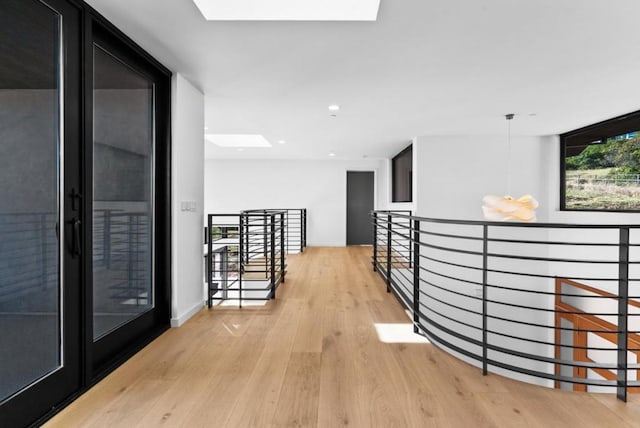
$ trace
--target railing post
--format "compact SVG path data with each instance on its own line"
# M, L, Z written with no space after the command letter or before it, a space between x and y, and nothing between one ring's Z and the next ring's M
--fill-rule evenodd
M208 235L206 239L207 243L207 258L206 262L207 270L206 274L207 284L207 304L208 308L212 308L212 274L211 276L212 268L212 241ZM212 217L210 214L208 217L208 226L207 230L209 234L212 229Z
M629 295L628 291L629 273L629 227L621 227L619 230L619 262L618 266L619 270L618 297L618 338L617 361L617 398L625 402L627 401L627 381L628 373L627 369L628 363L628 299Z
M275 299L276 295L275 270L275 214L270 216L271 221L270 232L270 252L271 250L270 259L270 271L271 279L270 277L272 291L271 296L272 299Z
M386 274L387 292L389 293L391 290L390 286L391 282L391 248L392 222L392 218L391 214L387 214L387 250L386 259L387 257L386 264Z
M413 222L413 253L414 257L413 264L413 314L414 332L419 333L419 325L420 319L419 315L420 311L420 259L419 261L420 253L420 221L416 219Z
M302 212L304 218L303 227L303 232L304 230L301 246L301 252L303 252L307 245L307 209L303 209Z
M286 234L286 251L288 254L290 246L289 228L290 224L289 217L289 211L288 209L285 211L286 215L286 222L285 226Z
M244 269L244 263L243 256L247 258L247 264L248 262L248 255L245 254L246 251L248 254L248 231L247 220L246 215L240 214L239 217L239 246L238 250L239 252L238 257L239 261L238 266L239 304L239 307L242 308L243 281L242 280ZM244 233L246 240L246 248L244 248L243 241L243 226L246 226L246 233Z
M285 253L286 255L285 246L285 214L281 212L281 219L280 244L281 248L280 259L280 265L282 282L285 283Z
M228 247L229 246L225 245L221 253L220 258L220 272L221 280L219 284L222 288L222 299L228 299L228 277L229 255Z
M409 266L411 269L413 262L413 248L411 244L411 242L409 242ZM411 229L412 224L410 218L408 222L409 226L409 229ZM411 211L408 211L408 215L410 216L412 215Z
M239 215L239 244L240 242L239 249L243 246L248 249L248 243L246 242L248 234L248 231L242 219L243 215L241 212ZM246 259L242 258L241 259L241 265L244 265ZM246 257L246 254L243 253L241 257ZM240 250L239 252L239 258L240 256Z
M482 367L483 375L488 375L488 364L487 335L487 265L488 235L488 225L484 223L483 228L483 254L482 252L483 262L482 279L483 283L482 288L482 361Z
M377 214L375 211L372 213L373 219L373 271L376 272L377 270Z
M263 211L263 226L264 230L263 251L265 259L266 259L268 251L267 240L268 229L267 224L267 215L266 211Z

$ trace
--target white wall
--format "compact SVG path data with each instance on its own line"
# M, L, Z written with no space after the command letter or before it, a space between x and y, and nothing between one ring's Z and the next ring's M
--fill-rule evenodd
M548 186L541 178L548 174L545 155L547 147L554 142L548 137L511 137L510 168L507 164L507 142L504 135L494 136L429 136L416 138L414 142L417 196L417 214L422 217L450 219L482 220L482 197L488 194L505 195L509 191L514 198L528 193L539 199L541 204L537 217L543 222L548 216ZM425 261L427 270L421 272L422 288L430 295L458 306L481 312L481 302L475 298L482 287L464 281L482 282L481 271L465 269ZM553 341L552 330L531 327L489 319L489 329L534 340ZM489 273L488 284L507 285L525 290L533 289L551 291L554 281L532 277L507 276ZM493 288L489 290L489 299L523 305L544 308L554 304L547 296L510 292ZM552 357L554 348L510 339L503 336L489 335L490 343L524 352ZM478 267L482 266L482 257L425 247L423 253L433 258ZM482 252L482 241L454 239L424 234L422 239L440 247ZM547 274L546 266L506 259L492 259L490 268L508 271L534 271L541 274ZM428 303L433 310L476 326L481 325L481 317L454 308L433 300ZM469 236L481 236L483 230L478 226L451 226L425 223L423 230ZM552 372L553 366L543 363L524 361L502 354L489 352L490 358L534 370ZM432 319L444 326L481 340L480 331L462 325L427 311ZM511 235L507 238L544 239L545 231L511 229L507 231L491 228L494 237L506 231ZM553 318L543 312L520 309L518 320L553 325ZM513 319L512 307L489 303L488 308L492 315ZM519 254L532 248L510 248L508 244L490 243L489 251ZM478 353L479 349L441 331L435 330L438 335L454 344ZM507 372L507 376L549 386L549 381L531 378ZM535 248L535 256L547 257L547 248ZM491 371L505 372L492 366ZM444 289L439 289L428 284L436 284ZM510 187L507 178L509 172L511 177ZM468 362L477 363L459 355Z
M426 217L473 220L482 220L482 197L488 194L507 195L507 142L504 135L501 136L436 136L418 137L416 141L417 187L418 215ZM539 200L541 205L538 211L538 220L546 221L548 209L548 190L540 178L548 174L547 165L542 163L545 147L553 141L547 137L511 137L511 195L517 198L525 194L531 194Z
M174 74L172 81L172 258L172 312L171 325L177 327L202 308L204 299L203 292L203 229L204 185L203 181L204 171L204 147L203 140L204 118L204 95L180 74ZM186 211L182 209L183 202L192 202L195 211Z
M381 161L372 159L365 159L352 161L330 160L209 160L205 164L205 213L228 212L236 212L247 209L272 208L308 208L307 242L308 246L341 246L346 244L346 172L360 170L376 172L376 182L380 173ZM376 185L376 203L380 200L381 186Z
M418 215L425 217L477 220L482 220L481 201L483 196L489 194L503 195L507 193L507 143L504 135L492 136L430 136L416 137L414 145L414 189L414 204ZM560 166L560 144L558 136L531 137L512 136L511 141L511 196L518 197L528 193L533 195L540 203L537 213L538 221L568 223L591 223L640 224L640 213L579 212L559 210ZM384 187L391 183L383 183Z
M430 136L417 138L414 144L417 196L417 215L425 217L472 220L482 220L481 201L485 194L510 194L515 197L530 193L539 200L538 221L545 222L601 224L639 224L640 213L571 212L559 210L560 145L558 137L511 137L511 163L507 165L507 143L504 136ZM617 265L579 264L490 258L490 269L572 278L576 277L617 278ZM473 296L477 287L463 280L479 281L479 272L435 264L428 269L451 276L445 277L421 272L422 287L427 287L428 282L437 284L445 289L429 288L428 293L450 303L479 311L479 302L463 296ZM529 245L489 242L489 251L495 253L569 259L597 259L618 260L616 247L553 245ZM598 242L616 243L617 231L586 231L575 229L492 228L489 233L494 237L583 243ZM552 291L554 286L553 278L524 277L489 272L488 283L529 290ZM489 299L520 305L551 309L555 306L552 296L534 295L489 288ZM489 319L489 328L520 337L554 343L553 330ZM489 303L490 314L521 321L554 325L552 312L545 316L543 312L519 309L515 318L513 308ZM489 334L490 343L520 351L552 357L554 348ZM424 253L439 259L478 266L478 257L425 247ZM489 357L521 367L552 373L554 365L523 360L490 351ZM446 248L457 247L463 249L480 251L475 241L465 241L424 235L423 239ZM430 307L455 319L478 325L478 317L432 301ZM479 339L478 331L432 314L433 318L445 326ZM530 382L551 386L551 382L491 368L495 372ZM614 281L588 281L588 285L615 292L618 284ZM437 231L470 235L478 233L458 226L453 228L437 225ZM454 344L478 352L475 348L443 332L437 333ZM455 290L462 295L452 295L445 290ZM511 183L509 193L507 181L508 173Z

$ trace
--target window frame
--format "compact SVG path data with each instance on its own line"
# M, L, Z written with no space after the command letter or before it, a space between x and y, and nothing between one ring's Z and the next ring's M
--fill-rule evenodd
M409 186L409 200L397 200L398 198L395 182L396 161L403 156L409 151L411 151L411 171L413 171L413 151L412 153L413 144L411 143L395 156L391 160L391 203L413 203L413 180L410 181Z
M626 133L640 131L640 110L622 115L580 128L560 134L559 156L560 160L559 203L559 211L576 212L594 212L617 213L640 213L640 208L632 210L630 209L604 209L592 208L588 209L574 208L567 208L566 203L566 148L578 143L571 144L570 139L579 139L582 135L585 139L587 135L591 135L592 141L599 139L605 139ZM618 129L623 131L614 131L614 135L607 135L613 132L606 129Z

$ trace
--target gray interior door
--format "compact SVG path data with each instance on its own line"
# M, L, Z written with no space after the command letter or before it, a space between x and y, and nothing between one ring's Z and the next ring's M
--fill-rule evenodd
M373 231L371 220L370 213L374 208L374 172L370 171L347 171L347 245L372 245Z

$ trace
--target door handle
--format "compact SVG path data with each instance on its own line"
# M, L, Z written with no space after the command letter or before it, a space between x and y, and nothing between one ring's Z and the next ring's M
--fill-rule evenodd
M81 220L77 217L76 217L70 221L72 228L72 246L71 250L72 256L81 256L82 252L81 245L81 224L82 226Z

